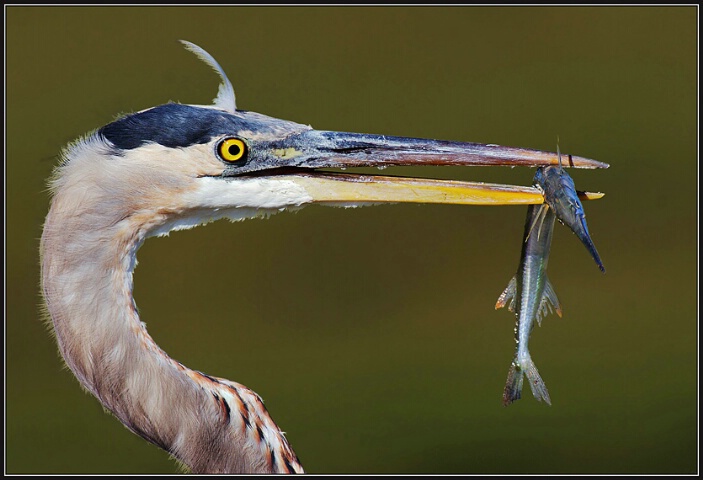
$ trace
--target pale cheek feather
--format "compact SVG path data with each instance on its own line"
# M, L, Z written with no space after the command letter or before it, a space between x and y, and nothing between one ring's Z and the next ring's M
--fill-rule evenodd
M283 179L234 179L230 180L219 178L200 178L196 188L183 197L184 205L188 206L211 209L230 208L235 205L244 208L278 209L310 203L313 199L304 188L292 181Z
M234 221L270 215L285 209L289 210L297 208L314 201L304 188L291 181L283 179L227 179L206 177L198 179L195 187L190 188L181 195L177 208L180 213L172 216L159 225L150 230L149 236L163 236L172 231L187 229L224 218Z

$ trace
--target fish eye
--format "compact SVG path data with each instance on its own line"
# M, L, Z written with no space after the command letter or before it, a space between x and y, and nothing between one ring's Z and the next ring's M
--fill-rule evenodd
M243 140L233 137L227 137L220 141L217 147L217 155L224 161L230 163L241 161L247 155L247 145Z

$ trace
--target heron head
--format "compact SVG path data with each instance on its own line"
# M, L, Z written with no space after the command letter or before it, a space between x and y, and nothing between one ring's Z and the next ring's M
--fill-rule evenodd
M221 75L222 83L213 105L200 106L169 103L119 118L68 148L53 184L55 193L69 187L82 193L72 199L78 205L83 200L121 217L139 218L156 235L175 228L185 228L223 217L239 219L315 203L350 206L372 203L402 202L480 204L527 204L544 202L541 193L536 188L425 179L362 175L329 170L356 167L380 167L410 165L515 165L535 166L557 164L557 154L531 150L470 143L315 130L310 126L237 109L233 89L221 67L207 52L188 42L183 43ZM572 166L587 168L608 167L601 162L572 156Z

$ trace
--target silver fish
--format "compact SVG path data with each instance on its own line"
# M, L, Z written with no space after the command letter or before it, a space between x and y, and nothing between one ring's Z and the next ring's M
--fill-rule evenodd
M510 367L503 395L503 404L506 406L521 398L521 393L523 382L523 373L527 376L533 395L539 400L551 405L549 394L545 384L531 358L528 348L528 342L535 320L541 325L541 319L552 309L561 317L561 307L553 288L546 275L549 253L556 216L553 210L546 204L529 206L526 218L520 264L517 272L498 299L495 308L501 308L508 304L508 309L516 315L515 337L517 345L515 355Z

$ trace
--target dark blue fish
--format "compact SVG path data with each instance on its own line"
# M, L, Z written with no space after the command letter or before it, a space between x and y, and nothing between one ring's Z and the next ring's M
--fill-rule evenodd
M589 233L586 222L585 213L574 184L573 180L561 165L561 156L559 152L559 166L552 166L539 168L534 179L536 184L542 188L545 196L545 200L560 222L568 226L577 236L586 247L603 273L605 273L605 269Z
M504 307L507 303L510 311L516 314L515 336L517 345L515 355L510 367L503 395L503 402L505 406L520 398L523 382L523 374L527 376L533 395L551 405L550 397L545 384L540 376L528 350L528 342L535 320L540 324L542 319L552 308L561 317L561 307L552 286L547 277L546 272L556 215L546 204L529 206L526 218L520 263L518 270L496 303L496 309Z

